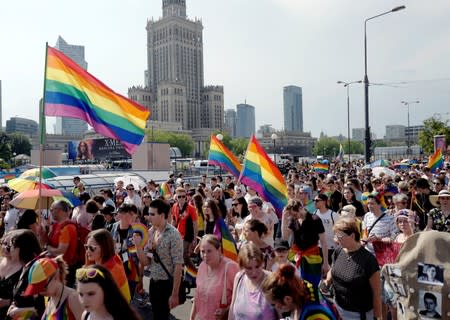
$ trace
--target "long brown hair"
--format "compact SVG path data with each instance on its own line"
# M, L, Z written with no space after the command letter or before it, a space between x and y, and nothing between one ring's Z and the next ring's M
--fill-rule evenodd
M109 259L115 255L115 248L113 239L110 232L108 230L104 229L99 229L89 233L87 239L92 238L96 241L99 246L101 251L101 257L102 263L106 263Z

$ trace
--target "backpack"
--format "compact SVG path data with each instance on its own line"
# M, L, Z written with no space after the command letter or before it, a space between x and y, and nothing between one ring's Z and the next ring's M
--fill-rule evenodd
M82 226L76 222L71 220L68 220L61 223L61 227L60 230L61 230L66 226L70 224L72 224L76 227L77 237L77 242L75 252L75 254L69 260L71 261L67 261L65 262L69 265L73 265L78 264L85 265L86 255L84 244L85 246L87 238L90 231L90 230L85 227Z

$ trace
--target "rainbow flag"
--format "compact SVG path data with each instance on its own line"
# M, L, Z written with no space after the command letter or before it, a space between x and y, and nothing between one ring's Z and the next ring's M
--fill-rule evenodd
M342 162L344 159L344 150L342 144L340 144L340 148L339 153L336 158L336 162Z
M124 146L128 153L133 153L143 140L146 123L150 113L147 109L115 92L82 68L58 50L48 46L47 53L44 102L45 100L45 115L76 118L86 121L98 133L107 137L119 140Z
M329 170L328 164L320 163L316 163L312 165L315 172L320 173L328 173L328 169Z
M24 310L16 313L16 314L13 318L13 320L33 320L38 319L38 318L35 312L30 310Z
M106 262L103 266L110 271L112 276L125 299L129 302L131 301L131 297L130 292L127 276L125 272L121 258L116 254Z
M237 261L238 256L236 244L227 226L222 218L218 218L215 224L213 234L220 240L222 247L222 255L234 261Z
M256 190L265 201L272 203L278 215L281 216L284 207L287 203L288 199L287 194L287 187L284 178L277 167L269 157L253 135L250 140L249 144L247 148L246 157L240 177L240 181Z
M212 135L211 138L210 146L208 163L214 165L220 166L224 170L229 172L238 178L242 169L242 166L236 156L220 141L219 141L215 135Z
M442 149L440 148L438 149L437 149L435 153L429 157L428 166L431 170L432 173L436 172L436 170L442 168L443 164L443 158Z
M160 196L163 196L166 200L170 199L171 195L171 193L169 185L168 186L167 182L162 182L160 188Z

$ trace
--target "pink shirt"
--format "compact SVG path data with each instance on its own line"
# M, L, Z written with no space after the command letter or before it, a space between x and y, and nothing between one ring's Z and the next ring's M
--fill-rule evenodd
M227 258L223 258L219 268L208 274L208 266L203 261L199 267L196 282L197 286L195 294L195 309L196 315L195 319L208 320L215 320L214 312L219 308L223 291L225 268L226 263L228 263L226 281L226 291L227 305L230 305L232 296L233 284L235 276L239 270L239 267L237 263Z

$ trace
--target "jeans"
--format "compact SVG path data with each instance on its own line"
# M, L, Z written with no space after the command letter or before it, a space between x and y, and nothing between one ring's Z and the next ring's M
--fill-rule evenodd
M168 320L170 315L169 301L172 291L172 282L169 280L156 280L150 279L150 289L149 287L150 298L151 306L152 304L153 319L164 320Z

